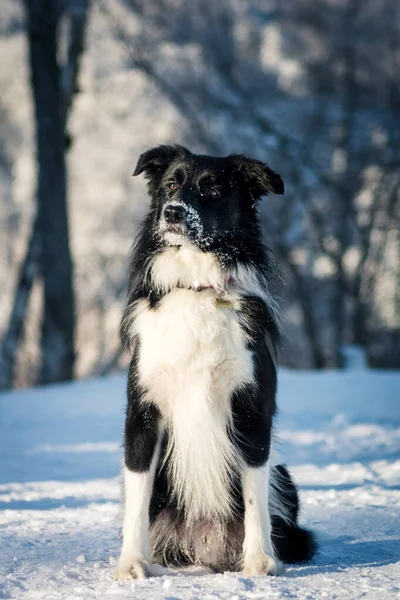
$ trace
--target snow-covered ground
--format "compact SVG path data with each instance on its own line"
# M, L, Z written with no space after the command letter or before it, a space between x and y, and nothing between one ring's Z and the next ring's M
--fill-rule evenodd
M287 568L280 578L256 577L247 579L239 574L205 575L181 573L156 579L120 584L113 580L114 564L119 551L119 468L121 453L125 377L118 377L0 395L0 597L25 600L77 600L119 598L160 599L213 599L282 598L311 599L400 598L400 429L400 373L357 371L334 373L291 372L283 370L280 374L280 404L279 429L282 453L302 488L302 521L317 531L322 541L319 554L311 563Z

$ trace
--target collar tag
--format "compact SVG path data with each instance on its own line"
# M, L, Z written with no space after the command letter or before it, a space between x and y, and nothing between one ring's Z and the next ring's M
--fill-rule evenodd
M215 300L216 308L226 308L230 310L234 309L233 308L233 305L231 301L223 300L219 298L216 298Z

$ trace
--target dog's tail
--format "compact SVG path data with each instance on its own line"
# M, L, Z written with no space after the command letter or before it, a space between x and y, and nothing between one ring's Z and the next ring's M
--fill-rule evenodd
M271 473L270 506L272 526L272 540L275 551L280 560L291 563L309 560L313 557L317 550L317 543L314 534L309 530L298 525L298 516L300 507L298 493L296 486L291 477L287 469L284 465L278 465L273 467Z

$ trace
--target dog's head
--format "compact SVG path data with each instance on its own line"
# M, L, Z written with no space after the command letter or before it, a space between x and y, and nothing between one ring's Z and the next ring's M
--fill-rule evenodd
M225 157L216 157L193 154L183 146L170 146L162 145L148 151L141 155L133 174L138 175L144 172L148 182L149 192L152 199L153 227L162 244L166 246L183 246L188 243L192 244L203 250L217 251L227 245L232 246L232 240L238 241L257 225L257 202L261 197L270 193L283 194L284 186L280 176L272 171L266 164L243 155L232 155Z

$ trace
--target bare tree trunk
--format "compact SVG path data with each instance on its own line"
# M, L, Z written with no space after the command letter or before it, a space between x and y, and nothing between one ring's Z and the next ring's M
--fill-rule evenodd
M351 224L354 220L354 181L358 180L352 164L352 141L357 90L355 80L356 58L356 51L353 43L355 22L359 9L359 0L349 0L344 15L344 26L346 34L346 41L342 50L341 62L343 71L340 84L340 93L342 101L342 116L338 125L338 132L336 136L335 152L339 164L336 165L336 176L342 183L343 191L338 203L336 221L334 225L334 230L340 249L340 255L336 264L335 289L332 299L332 309L334 329L333 339L334 359L335 367L340 368L344 367L341 346L344 341L343 336L346 320L346 300L349 300L345 269L343 263L343 258L352 240Z
M37 159L38 163L38 182L37 197L39 209L39 224L41 236L41 274L43 279L44 301L41 344L42 358L40 381L44 383L73 379L75 354L74 349L74 328L75 324L72 264L69 243L65 150L63 102L60 81L60 70L57 60L57 37L61 14L59 3L55 0L26 0L31 80L35 110Z
M1 358L0 365L0 389L6 389L12 387L14 377L16 357L18 348L23 338L25 321L31 290L39 269L40 237L38 223L38 217L36 217L28 244L27 252L20 271L13 307L9 322L8 328L4 338L0 353Z
M35 220L25 256L22 262L12 310L0 353L0 389L11 387L13 383L17 350L23 339L30 294L35 279L41 272L43 276L45 303L42 331L42 358L41 381L46 382L69 379L73 376L74 301L72 283L72 263L69 250L67 210L65 153L67 137L65 132L69 113L76 92L80 61L84 46L89 0L69 0L67 7L56 0L25 0L29 43L32 86L34 96L37 133L37 156L39 167L37 198L38 202L38 215L43 208L43 217ZM58 63L58 42L61 8L68 9L69 24L67 52L62 69ZM42 251L40 246L42 233L45 232L46 242Z
M89 0L69 0L69 7L68 11L69 21L69 30L67 54L64 66L61 71L61 85L63 108L64 129L66 128L69 114L73 101L74 97L78 90L77 86L80 64L80 59L84 49L84 44L87 22L89 4Z
M297 267L293 262L290 257L288 249L277 243L276 250L279 258L285 263L291 274L297 294L296 295L303 318L303 327L308 342L312 363L312 367L319 370L326 367L326 359L319 340L319 328L315 316L315 312L312 303L312 299L308 283Z

